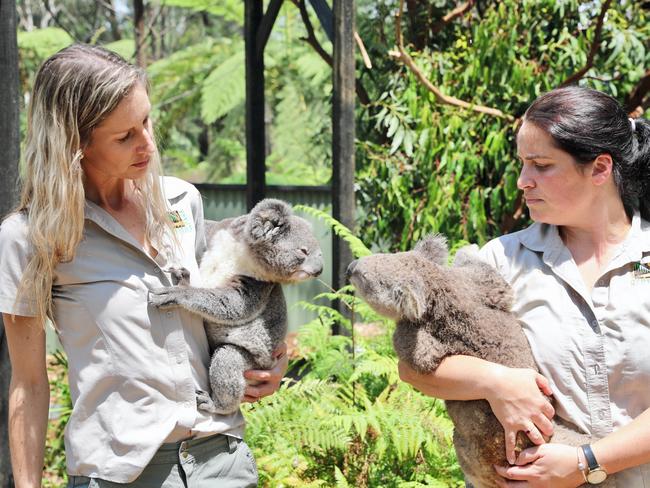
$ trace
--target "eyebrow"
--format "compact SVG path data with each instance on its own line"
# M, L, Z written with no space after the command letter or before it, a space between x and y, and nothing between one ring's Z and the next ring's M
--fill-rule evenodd
M115 135L124 133L128 132L133 128L131 127L111 132L111 135ZM146 118L149 118L151 113L151 111L147 112Z
M529 154L524 156L523 155L522 159L553 159L549 156L546 156L542 154Z

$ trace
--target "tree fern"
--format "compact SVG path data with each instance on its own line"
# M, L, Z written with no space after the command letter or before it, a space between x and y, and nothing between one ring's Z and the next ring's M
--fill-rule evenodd
M238 105L244 103L246 94L244 53L243 49L237 51L217 66L209 75L204 82L202 87L201 108L201 114L202 118L205 123L211 123L226 114Z

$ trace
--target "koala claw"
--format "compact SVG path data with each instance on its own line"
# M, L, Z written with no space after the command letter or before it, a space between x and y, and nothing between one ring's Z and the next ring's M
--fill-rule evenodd
M172 293L173 289L167 288L157 288L149 291L148 300L149 304L157 308L163 309L172 308L177 306L176 296Z
M190 271L183 267L180 268L172 268L169 270L171 275L173 285L184 286L190 286Z
M196 401L198 410L204 411L210 413L217 413L215 408L214 403L210 396L207 392L200 390L196 390Z

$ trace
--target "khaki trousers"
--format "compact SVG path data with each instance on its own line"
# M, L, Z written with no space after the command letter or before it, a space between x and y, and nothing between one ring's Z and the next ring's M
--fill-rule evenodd
M137 479L132 482L124 484L82 476L69 476L67 488L222 488L244 488L257 487L258 475L254 458L249 448L244 441L230 436L222 435L214 435L208 437L193 439L175 443L163 444Z

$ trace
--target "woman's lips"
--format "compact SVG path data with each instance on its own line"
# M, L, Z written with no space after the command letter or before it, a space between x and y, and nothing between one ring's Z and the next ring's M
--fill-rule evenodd
M525 197L526 204L528 205L541 203L544 201L541 199L537 198Z
M147 159L140 162L134 164L132 165L138 168L142 168L146 167L149 163L149 159Z

